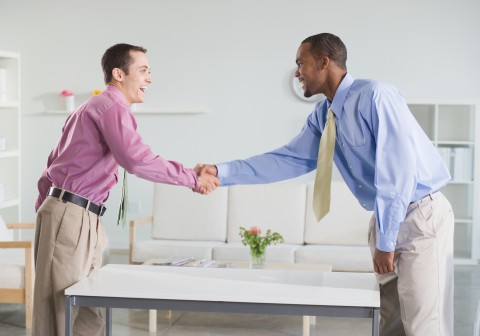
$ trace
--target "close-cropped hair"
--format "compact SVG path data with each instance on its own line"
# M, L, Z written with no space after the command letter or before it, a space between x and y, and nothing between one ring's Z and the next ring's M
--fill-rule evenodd
M315 35L313 35L305 39L302 43L310 43L310 51L315 58L318 59L325 56L329 58L337 64L342 69L346 70L347 50L345 45L340 38L335 35L328 33L322 33Z
M112 46L106 50L102 58L101 63L104 74L104 78L105 84L110 83L113 77L112 73L113 69L118 68L125 72L126 75L128 75L128 68L132 61L132 59L130 55L130 51L137 51L145 53L148 52L144 47L121 43Z

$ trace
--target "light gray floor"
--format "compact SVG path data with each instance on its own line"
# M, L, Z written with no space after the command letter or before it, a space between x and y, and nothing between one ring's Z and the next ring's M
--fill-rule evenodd
M148 311L138 310L113 309L113 335L118 336L162 335L167 336L188 336L192 335L207 336L217 336L224 335L245 336L302 335L302 318L295 316L258 315L246 314L179 312L173 312L170 320L159 311L157 323L157 333L148 333ZM473 329L477 307L480 297L480 266L455 266L455 336L473 336ZM326 318L316 317L316 324L311 326L311 335L332 335L336 336L371 335L371 320L367 319L337 318ZM30 334L24 327L24 312L23 305L5 304L0 304L0 336L29 336ZM126 256L122 254L112 254L108 261L110 263L126 263Z

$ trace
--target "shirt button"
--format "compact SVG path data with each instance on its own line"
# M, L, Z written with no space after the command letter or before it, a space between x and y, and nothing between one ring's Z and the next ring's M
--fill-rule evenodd
M367 207L366 206L365 202L364 204L362 204L363 207Z
M363 188L362 187L361 183L360 185L358 185L359 188Z

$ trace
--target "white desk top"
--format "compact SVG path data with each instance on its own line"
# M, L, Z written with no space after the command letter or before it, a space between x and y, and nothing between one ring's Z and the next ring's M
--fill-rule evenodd
M379 291L374 274L368 273L324 272L292 270L252 269L210 268L134 265L120 265L110 264L65 290L65 295L107 297L158 299L258 303L317 305L356 307L380 307Z

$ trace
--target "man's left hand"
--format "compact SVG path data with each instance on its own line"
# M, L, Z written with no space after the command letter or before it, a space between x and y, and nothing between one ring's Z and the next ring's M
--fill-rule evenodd
M394 270L394 252L386 252L376 249L374 255L373 259L374 267L374 271L379 274L383 274L391 272L395 271Z

